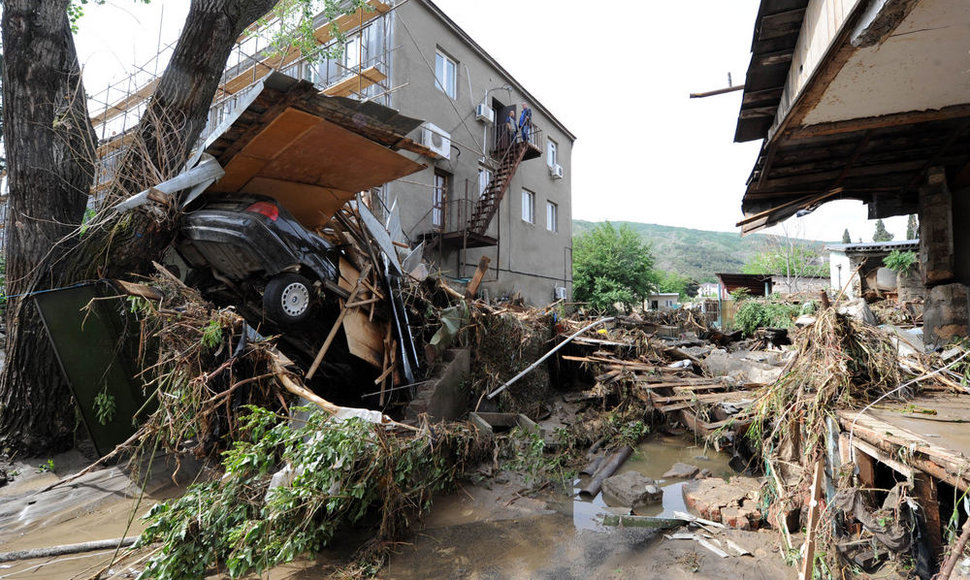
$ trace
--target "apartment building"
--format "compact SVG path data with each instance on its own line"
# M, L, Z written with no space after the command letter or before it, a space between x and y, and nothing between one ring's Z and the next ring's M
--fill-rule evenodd
M295 48L280 53L256 29L240 38L229 59L211 111L207 133L228 118L249 89L274 70L315 84L325 95L381 104L426 122L409 137L426 147L419 153L407 153L426 169L368 193L365 197L374 213L387 219L397 214L407 243L413 247L423 243L425 259L458 284L470 280L480 264L488 263L478 290L492 298L521 296L527 303L542 304L571 295L571 153L575 136L528 90L430 0L369 0L368 7L330 21L320 14L313 23L318 50L339 49L326 58L304 54ZM155 62L139 67L136 75L94 96L90 105L96 130L107 145L134 123L157 80L145 71L164 69L165 46ZM526 130L509 131L504 121L511 115L518 125L524 104L532 113ZM344 33L343 45L335 48L332 23ZM110 161L104 176L110 179Z

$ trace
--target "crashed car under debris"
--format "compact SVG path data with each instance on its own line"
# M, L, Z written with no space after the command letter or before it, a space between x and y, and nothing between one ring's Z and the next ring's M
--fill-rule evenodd
M183 216L176 249L191 269L186 280L194 284L205 280L215 280L245 294L253 292L261 294L264 316L281 325L291 326L306 320L311 314L322 291L337 281L339 252L331 243L306 229L277 201L269 197L254 195L211 196Z

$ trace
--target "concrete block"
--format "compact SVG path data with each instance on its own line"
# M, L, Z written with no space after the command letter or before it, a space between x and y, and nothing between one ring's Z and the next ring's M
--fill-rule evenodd
M955 338L967 336L970 328L970 307L968 286L958 283L952 283L933 287L928 291L924 306L923 317L924 321L923 334L925 346L934 348L941 346Z
M449 349L444 355L445 366L434 384L428 407L428 413L432 418L442 420L454 420L461 416L468 411L470 403L470 395L466 387L465 381L470 371L470 353L468 349Z

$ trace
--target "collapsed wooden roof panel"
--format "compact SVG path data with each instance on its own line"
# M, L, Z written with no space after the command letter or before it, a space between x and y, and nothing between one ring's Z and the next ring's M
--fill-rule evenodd
M399 115L396 111L371 103L365 104L347 99L336 99L318 94L309 83L274 74L253 90L259 91L226 129L211 139L206 150L222 164L227 174L208 191L258 193L276 198L307 226L325 224L335 211L358 192L416 172L425 167L392 150L412 143L403 136L419 125L420 121Z

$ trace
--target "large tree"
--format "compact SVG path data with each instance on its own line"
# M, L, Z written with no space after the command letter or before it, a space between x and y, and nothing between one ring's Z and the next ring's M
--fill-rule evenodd
M762 250L750 259L742 268L743 273L779 276L784 279L790 292L799 292L802 278L828 275L828 271L820 252L820 247L802 239L794 237L785 228L784 235L774 235L766 238Z
M882 219L877 219L873 236L873 242L887 242L893 239L894 235L887 230Z
M574 296L577 300L588 302L594 309L605 312L615 312L618 304L628 310L641 303L656 288L655 275L652 270L654 260L649 246L626 223L617 228L605 221L574 241L573 274Z
M74 423L73 405L31 299L17 296L93 278L146 270L172 239L173 210L170 204L150 203L123 217L100 216L81 238L78 229L93 180L94 141L68 15L71 0L3 0L2 37L5 57L2 62L3 123L9 173L9 201L6 258L9 301L7 311L7 359L0 381L0 448L38 453L70 443ZM157 86L116 174L116 197L131 194L178 173L200 135L221 74L234 43L244 29L271 9L277 0L192 0L188 15L170 61Z

